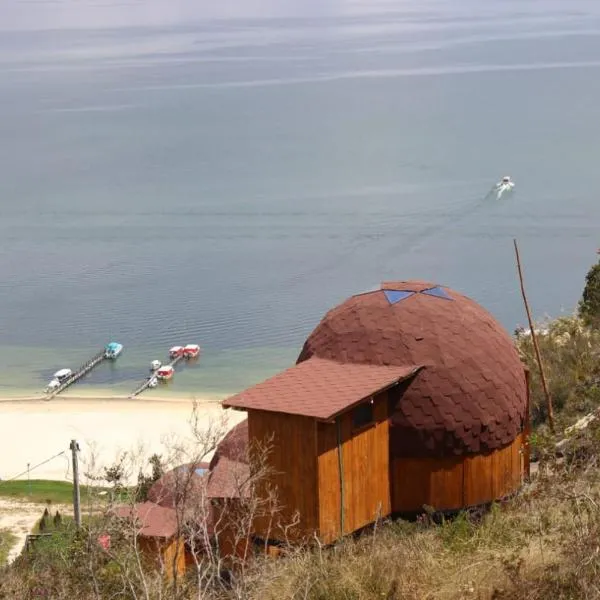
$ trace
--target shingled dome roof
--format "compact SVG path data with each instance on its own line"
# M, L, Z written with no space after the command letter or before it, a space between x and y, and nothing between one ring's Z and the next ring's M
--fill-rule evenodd
M209 466L210 474L207 489L207 495L211 498L230 498L244 495L248 492L247 485L250 475L248 460L248 420L244 419L229 431L217 447Z
M343 363L379 365L419 365L424 367L415 375L389 391L392 407L391 451L393 456L403 457L438 456L489 451L509 444L521 431L527 405L524 369L510 336L491 315L474 301L444 286L418 281L384 282L378 290L354 296L328 312L306 341L297 363L316 357Z

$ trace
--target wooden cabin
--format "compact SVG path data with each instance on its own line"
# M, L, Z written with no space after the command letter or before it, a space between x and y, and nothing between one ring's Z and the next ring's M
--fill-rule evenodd
M248 412L248 441L273 440L268 460L273 473L263 486L276 486L281 507L278 528L271 520L256 519L254 532L258 538L278 541L306 539L318 536L325 544L389 515L420 513L428 506L445 512L488 503L517 491L527 470L528 387L524 367L507 332L476 302L446 287L422 281L384 283L379 290L354 296L329 312L306 341L295 366L225 401L224 406ZM284 535L284 526L293 522L296 514L299 518L298 527Z
M168 579L183 575L186 569L186 554L184 540L179 531L176 512L173 508L164 507L152 502L145 502L132 505L119 506L112 510L116 516L131 521L136 530L137 542L139 548L149 564L163 571Z

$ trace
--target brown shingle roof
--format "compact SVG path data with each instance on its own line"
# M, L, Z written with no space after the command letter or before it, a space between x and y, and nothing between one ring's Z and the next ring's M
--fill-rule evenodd
M219 443L209 464L209 470L212 471L220 458L225 457L234 461L248 463L248 420L244 419L227 432L227 433Z
M210 463L210 474L206 492L208 498L230 498L246 496L248 489L247 484L250 476L248 450L248 420L245 419L230 430L217 447Z
M331 419L367 398L415 374L421 368L412 363L401 365L387 365L351 364L315 357L282 372L224 401L223 406L241 409L252 409L301 415L324 420Z
M524 368L513 343L506 331L485 309L469 298L446 287L420 281L383 282L380 290L354 296L328 312L306 341L298 360L300 364L319 358L353 363L352 369L366 365L427 365L413 378L389 391L394 405L390 442L392 455L400 457L437 456L450 454L473 453L496 449L510 443L521 430L526 408L526 393Z
M221 457L211 472L207 487L207 498L230 498L247 497L249 493L248 487L250 475L250 469L247 463L232 460L226 457Z
M138 528L138 535L145 537L149 537L170 538L176 534L177 530L177 517L176 512L173 508L163 507L151 502L144 502L142 503L137 503L133 506L127 505L115 507L113 510L115 516L128 519L134 519Z
M147 495L148 500L161 506L174 508L176 503L180 503L185 500L187 502L192 504L203 497L208 476L209 463L202 462L181 465L163 474L150 488Z

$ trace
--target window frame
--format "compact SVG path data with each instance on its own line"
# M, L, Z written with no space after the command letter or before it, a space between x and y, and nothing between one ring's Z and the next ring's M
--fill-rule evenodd
M375 425L374 404L373 398L370 399L357 405L352 409L351 413L352 431L354 432L366 429ZM361 420L357 423L356 417L358 412L367 409L369 410L369 420Z

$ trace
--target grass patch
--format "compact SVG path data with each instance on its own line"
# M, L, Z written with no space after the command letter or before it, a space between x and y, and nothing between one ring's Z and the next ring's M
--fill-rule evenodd
M5 530L0 530L0 566L5 565L7 557L10 550L16 541L16 537L9 531Z
M73 500L73 484L69 482L45 480L17 480L13 481L0 481L0 497L19 499L37 503L71 504ZM108 491L101 487L81 486L80 491L82 506L89 502L88 501L92 499L96 501L107 495L102 493Z

